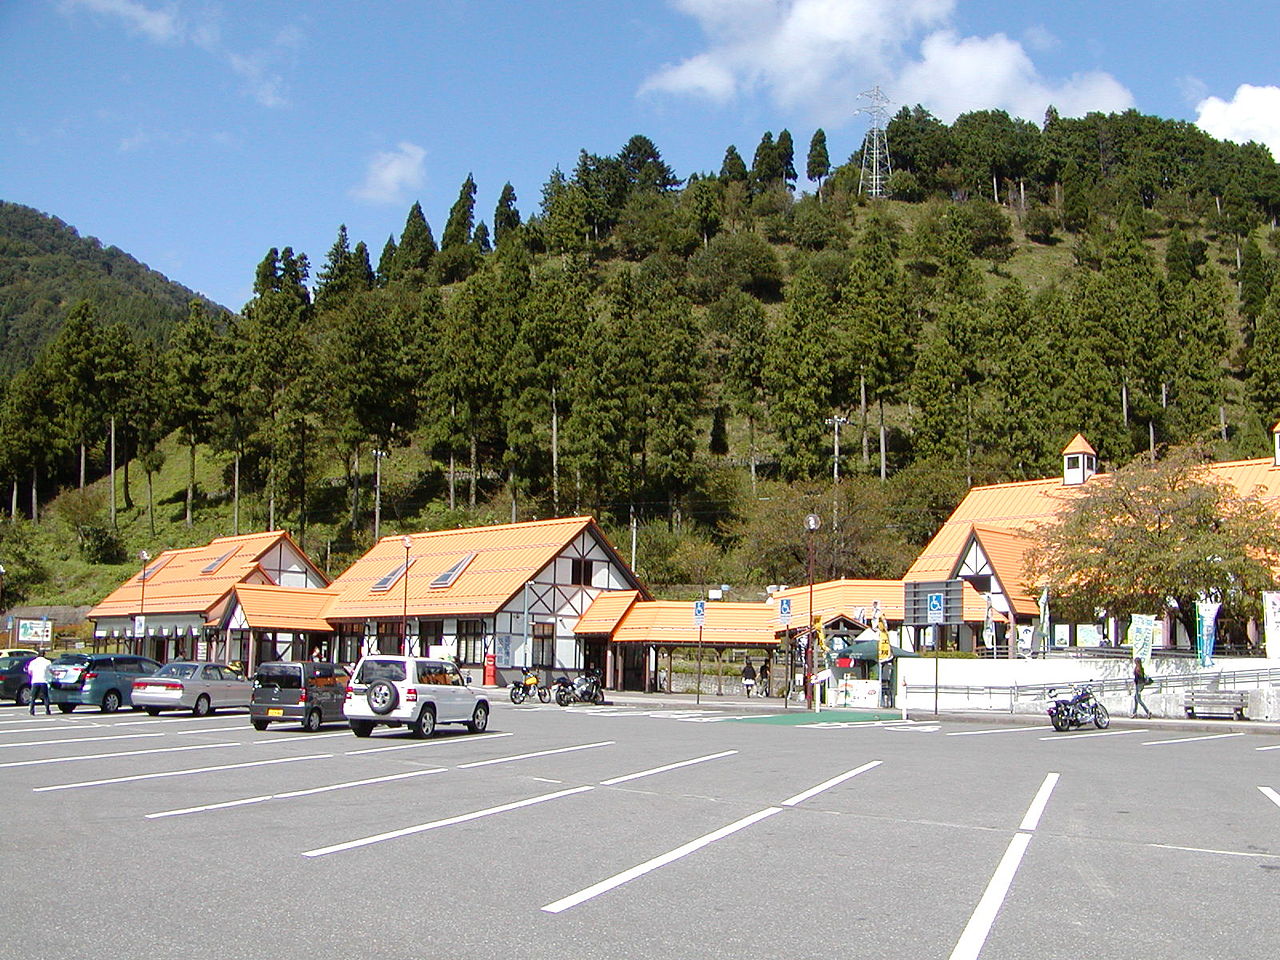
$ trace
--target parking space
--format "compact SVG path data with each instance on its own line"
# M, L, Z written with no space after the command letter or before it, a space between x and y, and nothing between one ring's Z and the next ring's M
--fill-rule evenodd
M423 942L456 957L486 957L503 950L532 956L613 957L816 955L834 950L892 958L986 958L1046 955L1129 956L1141 925L1177 930L1182 941L1173 953L1142 942L1147 956L1220 955L1221 930L1191 919L1182 890L1212 890L1215 914L1233 924L1232 956L1269 957L1276 924L1248 906L1280 876L1280 784L1271 738L1180 734L1146 728L1050 735L1036 727L977 729L947 722L814 727L743 722L679 722L666 711L517 708L497 701L487 733L448 729L422 741L393 730L360 740L338 725L311 735L284 725L260 734L236 711L205 718L74 714L50 720L0 709L0 791L12 822L4 827L15 890L58 889L58 897L14 910L7 935L15 954L135 956L138 943L104 944L89 925L60 922L61 904L96 904L156 955L206 957L234 954L302 957L377 941L382 956L421 955Z

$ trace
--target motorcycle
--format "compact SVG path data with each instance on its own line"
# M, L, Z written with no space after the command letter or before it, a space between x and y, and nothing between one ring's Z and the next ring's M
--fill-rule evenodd
M1056 698L1047 710L1054 730L1061 732L1083 726L1091 721L1099 730L1109 727L1110 717L1106 707L1095 699L1092 689L1089 685L1073 687L1073 695L1069 698ZM1054 699L1056 690L1049 690L1049 696Z
M535 671L530 668L522 668L523 677L512 682L510 689L510 698L513 704L523 703L526 699L536 695L539 701L543 703L549 702L551 698L551 690L546 686L541 684Z
M604 703L604 694L598 673L591 670L571 681L566 677L557 678L555 690L555 698L557 703L563 707L575 702L589 703L599 705Z

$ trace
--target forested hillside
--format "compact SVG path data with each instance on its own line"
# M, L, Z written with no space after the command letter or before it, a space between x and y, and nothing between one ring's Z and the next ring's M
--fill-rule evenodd
M103 247L96 238L80 236L73 226L23 205L0 201L0 374L8 375L26 366L55 335L69 308L81 299L93 300L103 323L123 322L131 332L159 342L168 328L186 315L189 302L197 295L142 264L114 246ZM210 309L222 311L210 302Z
M233 524L288 526L312 548L357 553L372 535L375 463L384 471L382 530L593 511L625 546L629 520L638 522L641 572L653 583L794 583L805 571L803 514L817 508L828 520L818 538L820 576L897 577L970 483L1056 474L1063 445L1080 430L1112 466L1190 440L1209 439L1220 456L1265 456L1280 409L1280 285L1275 284L1280 171L1264 147L1216 142L1191 125L1131 113L1028 123L986 110L943 124L918 107L901 111L888 126L891 198L871 200L859 191L860 155L833 165L821 129L801 149L785 129L742 151L731 145L702 172L673 171L650 140L635 135L615 154L580 153L571 171L551 170L539 197L518 199L508 183L490 221L476 219L476 184L468 175L437 236L416 203L398 236L353 242L343 226L316 268L285 239L256 266L253 299L223 326L196 304L157 354L110 324L96 297L71 309L56 339L9 386L0 415L0 470L14 482L20 514L61 486L104 473L114 419L118 459L149 478L177 456L188 466L157 535L140 503L127 504L113 528L80 539L87 552L231 532Z

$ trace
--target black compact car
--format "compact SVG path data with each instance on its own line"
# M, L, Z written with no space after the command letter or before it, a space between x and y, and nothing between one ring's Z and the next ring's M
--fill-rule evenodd
M319 661L268 661L258 666L252 679L250 718L254 729L264 730L273 722L299 722L305 731L314 732L325 722L344 721L343 708L349 675L341 665Z
M28 706L31 694L29 679L26 669L28 663L35 658L33 654L0 658L0 699L13 700L20 706Z

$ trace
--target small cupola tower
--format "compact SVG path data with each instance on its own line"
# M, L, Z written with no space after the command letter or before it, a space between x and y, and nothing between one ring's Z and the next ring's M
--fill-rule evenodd
M1063 451L1063 486L1081 485L1097 472L1096 452L1079 432Z
M1280 421L1272 428L1273 440L1273 466L1280 467Z

